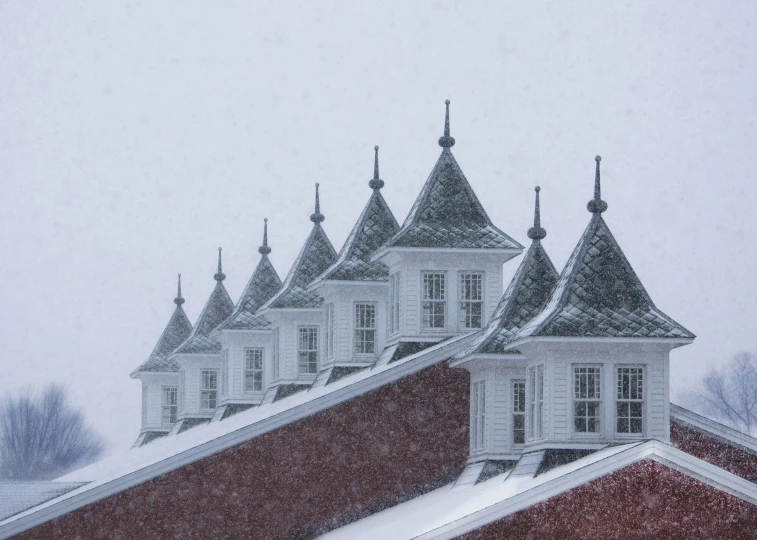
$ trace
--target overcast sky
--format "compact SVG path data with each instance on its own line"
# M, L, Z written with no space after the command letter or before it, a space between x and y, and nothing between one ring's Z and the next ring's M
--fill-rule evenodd
M549 233L543 244L560 270L591 216L584 207L592 194L594 154L603 155L603 197L610 206L604 217L658 307L699 336L694 344L671 353L673 396L695 383L708 368L745 349L757 350L756 208L757 6L755 2L636 2L450 3L317 2L307 7L285 2L35 2L25 0L0 2L0 366L0 392L63 382L114 452L128 448L139 432L141 384L127 375L147 357L174 309L175 274L183 272L186 314L194 321L215 284L216 247L222 246L228 292L236 301L258 260L264 216L269 218L272 261L283 279L312 226L313 182L320 182L326 232L338 250L368 198L374 145L379 143L384 196L401 223L439 155L445 98L450 98L455 156L495 224L525 245L532 218L533 185L542 185L542 224ZM508 281L519 262L517 258L504 266Z

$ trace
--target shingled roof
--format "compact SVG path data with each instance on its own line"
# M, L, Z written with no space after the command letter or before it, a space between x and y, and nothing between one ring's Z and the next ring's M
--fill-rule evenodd
M262 256L255 270L247 284L231 316L219 326L216 330L249 330L270 328L270 322L264 317L255 313L263 305L281 289L282 283L268 256L271 251L267 239L267 219L265 219L263 244L258 250Z
M316 280L375 281L388 281L388 268L384 263L377 261L371 262L372 255L390 238L399 230L399 225L380 192L384 182L379 178L378 157L378 146L375 146L374 177L369 183L372 193L369 200L339 253L336 261Z
M600 159L598 155L595 183L595 197L587 206L593 215L589 224L564 268L559 281L544 310L523 328L514 339L539 336L641 338L667 338L694 339L694 335L656 307L600 215L608 206L600 197L599 166Z
M181 293L181 273L178 278L178 289L177 296L174 300L176 307L169 321L150 355L145 362L132 372L131 376L141 372L177 372L180 366L168 356L191 334L192 326L182 307L185 301Z
M260 309L317 308L323 305L323 299L316 294L307 290L308 285L333 264L336 258L336 252L320 224L325 218L320 212L318 189L319 184L316 184L316 200L315 213L310 216L314 224L311 232L283 283L282 288Z
M415 248L499 249L522 250L523 246L495 227L468 182L450 150L455 141L449 134L449 101L447 101L447 113L445 123L445 134L439 142L443 150L400 230L386 243L386 247Z
M540 225L539 190L537 186L536 194L534 226L528 232L528 236L532 239L532 243L492 316L487 326L466 351L459 354L456 358L460 359L475 353L486 354L514 354L519 352L514 349L506 350L505 346L526 323L541 312L558 282L559 275L540 242L546 236L546 232Z
M217 283L202 311L189 337L175 350L173 354L217 353L221 351L221 344L209 336L217 327L231 315L234 305L223 284L226 275L222 273L221 258L221 251L219 247L219 254L218 271L214 277Z

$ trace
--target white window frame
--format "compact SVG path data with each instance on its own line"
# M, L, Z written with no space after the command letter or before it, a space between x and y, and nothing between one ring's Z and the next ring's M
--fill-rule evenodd
M512 398L511 402L512 406L512 414L511 412L512 424L511 433L513 446L521 446L525 444L526 434L526 412L527 408L526 395L526 379L512 379L511 384ZM516 431L522 432L522 442L516 442ZM521 420L521 427L517 429L517 419Z
M200 409L203 411L212 411L216 409L218 405L218 389L219 369L203 368L200 372ZM215 375L215 384L212 384L212 377Z
M148 412L148 391L147 386L144 382L142 385L142 425L143 429L147 424Z
M389 281L390 286L389 297L389 333L390 335L398 333L400 328L400 272L390 275Z
M572 364L571 369L571 376L572 388L571 392L572 400L571 416L572 422L572 433L577 436L584 437L600 437L603 432L604 423L603 390L603 366L599 364ZM595 408L595 414L590 414L590 408ZM578 425L583 422L583 426Z
M354 316L353 321L354 326L353 335L353 351L356 356L375 356L376 352L378 308L376 302L362 301L353 303L353 312ZM370 316L366 313L360 314L361 309L365 312L373 312ZM366 325L366 319L369 323Z
M274 380L280 379L280 344L279 342L280 332L278 327L273 329L272 334L272 352L273 372L273 376Z
M646 428L645 413L646 368L644 365L617 365L614 370L615 378L615 431L618 436L623 437L643 437ZM625 397L622 378L621 372L628 371L629 382L628 393ZM631 415L631 409L635 404L639 404L640 408L640 416ZM639 431L631 431L632 423L635 419L639 419L640 427ZM628 420L628 431L620 431L620 427L621 420ZM621 406L627 406L628 412L621 417ZM636 388L633 387L631 379L632 376L637 376L636 383ZM632 370L637 372L632 374Z
M318 340L319 328L317 325L305 325L297 327L297 331L298 373L305 375L317 374L319 363L319 344ZM303 332L308 332L307 343L303 342ZM303 345L307 345L309 348L303 348Z
M228 370L229 350L225 348L222 353L221 380L221 394L220 394L222 398L228 396Z
M472 452L480 452L486 449L486 381L482 380L471 383L471 411L470 416L471 420L470 435L470 444Z
M484 291L485 275L483 271L462 271L458 273L458 329L462 331L469 330L476 330L483 327L485 314L484 305L484 301L485 295ZM468 298L465 292L474 289L474 280L478 280L478 298ZM478 325L473 325L472 320L478 316ZM478 315L472 314L476 307L479 311ZM471 280L471 285L466 284L466 280Z
M447 285L446 272L442 271L421 271L421 327L423 332L445 332L447 321L446 313L447 299ZM431 324L438 317L441 317L441 325ZM437 281L441 285L438 287L439 293L439 297L435 299ZM434 281L431 285L431 295L428 295L429 290L427 286L430 280Z
M335 334L334 303L332 302L326 305L325 312L325 327L326 331L325 340L325 356L328 360L335 356Z
M543 439L545 435L544 422L544 385L545 381L544 372L544 364L539 364L529 368L528 390L527 394L528 406L528 440L534 440Z
M161 426L170 426L174 424L178 417L178 387L173 385L169 386L161 386ZM167 403L166 395L172 393L174 403Z
M253 348L245 348L244 353L243 378L244 390L246 394L257 393L263 391L264 375L264 349L259 347ZM252 388L248 388L250 380L252 383ZM259 386L259 388L254 387Z

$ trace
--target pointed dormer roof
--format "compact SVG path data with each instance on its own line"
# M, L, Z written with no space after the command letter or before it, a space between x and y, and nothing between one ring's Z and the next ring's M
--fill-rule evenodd
M316 281L332 280L349 281L388 281L388 268L382 261L371 262L371 257L391 237L399 230L399 225L380 192L385 182L379 178L378 153L379 147L375 145L374 176L369 183L372 193L367 204L361 214L339 253L336 262L329 267Z
M439 143L443 150L400 230L386 244L386 248L407 248L504 249L518 251L524 249L521 245L499 229L495 227L472 189L450 150L455 141L449 134L449 100L446 101L447 107L444 136L440 138Z
M558 283L544 310L524 327L514 339L542 336L607 338L650 338L693 339L694 335L656 307L601 216L608 206L601 198L600 177L600 156L596 157L595 195L586 207L593 215L587 227L563 270Z
M223 284L226 275L222 273L221 248L219 248L218 270L214 277L217 283L202 311L191 333L183 343L175 350L173 354L219 353L221 349L220 343L210 337L211 333L224 321L228 318L234 309L234 305Z
M546 232L540 225L539 189L538 185L535 189L536 195L534 221L534 225L528 232L528 236L532 239L532 243L504 294L487 326L478 338L463 352L455 358L462 358L472 354L509 354L519 352L514 350L505 351L505 344L513 338L523 326L541 311L555 288L559 278L558 273L541 244L541 240L546 237Z
M181 293L181 274L178 274L178 289L177 296L174 300L176 307L169 321L150 355L145 362L132 372L131 377L140 372L174 372L179 370L178 364L169 359L169 355L188 337L192 330L192 326L182 307L184 300Z
M275 294L281 289L282 283L268 256L272 252L268 244L267 225L268 219L264 218L264 227L263 244L258 250L261 255L261 259L246 286L231 316L219 326L216 330L249 330L270 328L270 322L261 315L256 315L257 310Z
M324 301L318 295L307 290L307 287L335 261L336 253L330 241L320 225L326 219L320 211L319 192L319 184L316 182L316 199L315 210L310 219L314 224L311 232L283 283L282 288L260 309L290 309L317 308L321 306Z

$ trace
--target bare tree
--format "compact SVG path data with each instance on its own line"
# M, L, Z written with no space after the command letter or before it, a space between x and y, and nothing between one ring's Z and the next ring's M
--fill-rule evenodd
M69 405L64 389L58 385L49 385L39 397L28 390L15 396L8 395L0 406L0 477L22 480L35 479L51 479L97 459L103 453L104 447L102 438L85 425L83 414Z
M694 403L707 415L724 422L752 436L757 430L757 359L752 353L743 352L738 354L725 366L719 369L712 369L703 379L699 388L694 397Z

